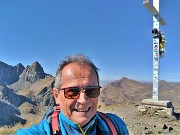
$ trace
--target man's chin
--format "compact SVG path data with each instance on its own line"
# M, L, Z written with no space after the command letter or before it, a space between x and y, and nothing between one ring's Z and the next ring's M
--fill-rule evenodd
M83 118L76 119L75 122L78 124L82 127L88 123L91 119L83 117Z
M87 113L83 114L82 113L72 116L76 119L73 120L81 126L81 127L85 125L91 120L94 115L90 114L85 114Z

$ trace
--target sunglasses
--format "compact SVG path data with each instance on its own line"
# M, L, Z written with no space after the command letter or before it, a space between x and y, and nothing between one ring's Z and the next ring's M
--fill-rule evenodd
M102 87L98 86L88 86L90 87L81 88L77 87L73 87L61 88L60 90L64 91L64 94L65 98L70 99L75 99L79 98L81 92L84 91L85 91L85 94L90 98L95 98L99 96L100 94L100 88Z

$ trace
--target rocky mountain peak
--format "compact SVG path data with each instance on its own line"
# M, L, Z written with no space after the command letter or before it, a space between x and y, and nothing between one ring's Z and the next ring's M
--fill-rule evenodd
M17 81L18 81L20 75L23 71L25 68L20 62L17 66L12 66L5 63L1 61L0 62L0 84L3 85L9 85Z
M120 80L127 81L125 80L130 80L126 77L122 77Z
M31 66L27 66L25 70L23 72L21 76L22 79L29 82L33 83L40 79L46 78L45 77L46 74L45 74L43 69L41 65L36 61L37 62L34 62Z
M17 66L18 68L22 68L25 69L25 67L20 63L18 63Z
M20 62L19 65L18 63L16 67L15 65L16 69L17 74L19 74L20 75L23 71L25 68Z
M31 65L31 67L38 68L42 68L40 64L36 61Z

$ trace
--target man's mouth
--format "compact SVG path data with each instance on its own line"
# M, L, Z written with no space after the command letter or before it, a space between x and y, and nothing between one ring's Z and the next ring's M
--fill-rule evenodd
M90 110L90 106L89 108L81 109L73 109L73 111L80 112L88 112Z

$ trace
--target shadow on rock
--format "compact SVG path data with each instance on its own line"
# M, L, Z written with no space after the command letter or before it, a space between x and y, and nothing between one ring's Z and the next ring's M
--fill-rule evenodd
M8 86L4 86L0 88L0 92L1 90L0 95L0 99L3 100L4 100L12 104L17 107L21 106L24 102L28 102L34 105L36 104L30 100L32 99L30 99L26 97L21 95L17 95L14 91L13 89L6 87Z
M174 115L178 121L180 118L180 113L178 113L174 112Z
M21 114L19 110L14 106L13 105L8 103L9 102L4 101L0 101L0 109L1 107L0 112L1 115L0 120L0 127L7 125L5 126L12 126L17 123L25 124L26 122L27 121L23 119L18 116L19 115Z

